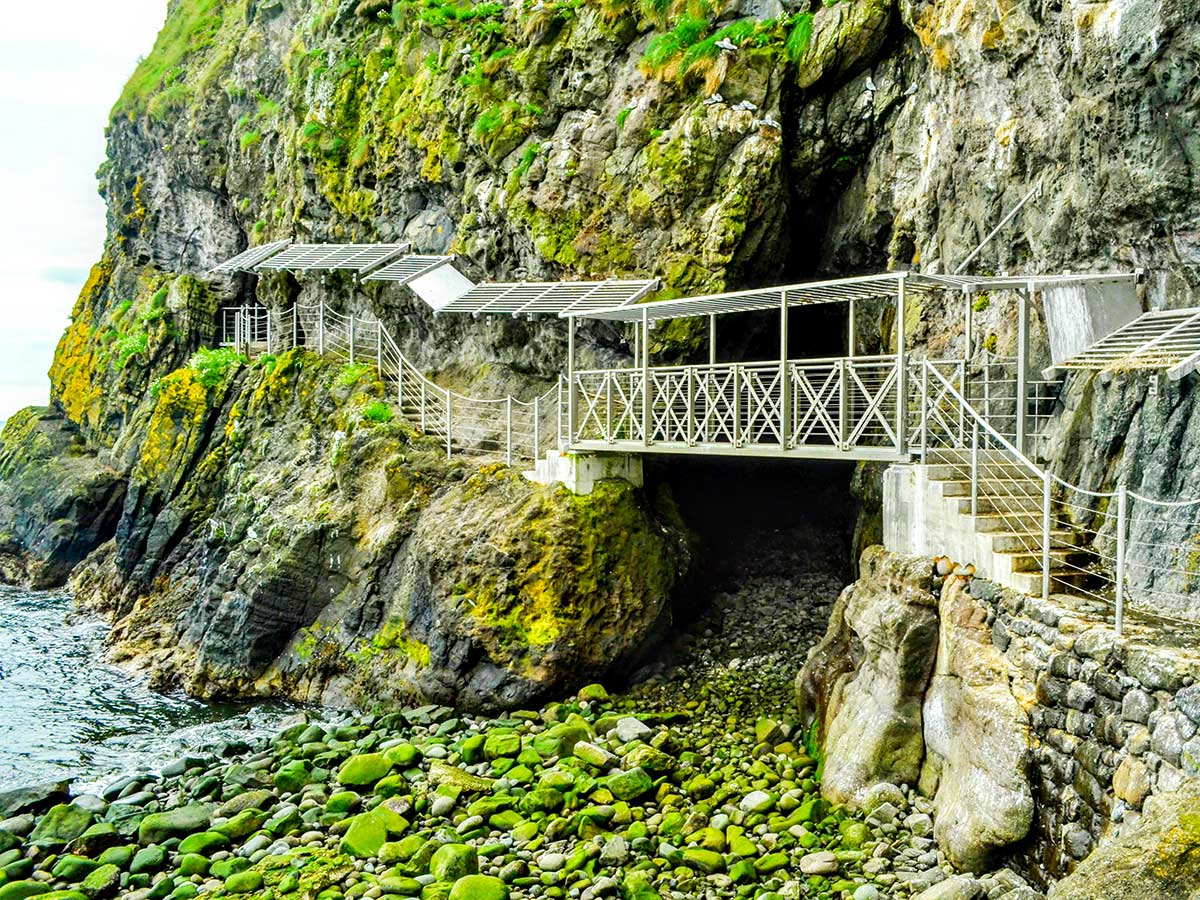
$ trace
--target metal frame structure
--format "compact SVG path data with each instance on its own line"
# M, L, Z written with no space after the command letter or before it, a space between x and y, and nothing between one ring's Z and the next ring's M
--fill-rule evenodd
M477 316L487 314L508 314L515 317L539 315L580 315L613 308L627 308L662 286L658 279L592 281L483 283L475 286L459 297L437 310L438 314L447 313L467 313Z
M211 271L215 273L227 274L238 273L253 273L260 264L277 255L291 245L291 239L284 239L248 249L217 265Z
M312 271L349 271L360 279L388 264L408 251L409 245L404 243L384 244L350 244L292 244L285 249L256 264L253 271L284 271L296 273L304 273Z
M1200 309L1189 308L1176 310L1162 310L1147 312L1108 335L1082 352L1056 366L1056 370L1070 371L1075 370L1104 372L1153 369L1166 370L1169 377L1177 381L1200 366Z
M456 258L452 255L405 255L364 276L363 281L371 281L390 282L405 285L451 262Z

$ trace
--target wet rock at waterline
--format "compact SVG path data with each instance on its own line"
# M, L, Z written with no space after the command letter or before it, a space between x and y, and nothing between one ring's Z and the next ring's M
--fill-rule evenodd
M667 491L642 491L621 480L604 481L586 498L529 482L514 468L446 459L443 446L400 418L377 422L363 414L385 391L374 372L295 350L253 366L232 355L200 358L167 376L111 456L123 460L129 488L113 537L76 568L70 584L80 602L119 622L113 634L116 656L151 673L158 687L180 686L198 696L284 696L309 701L385 703L421 698L473 709L518 706L630 664L670 623L671 590L688 570L689 539ZM3 434L3 454L19 458L38 432L9 426ZM4 491L34 490L28 470L13 470Z
M1028 835L1034 812L1029 776L1031 741L1027 717L1011 691L1012 668L992 642L986 610L966 592L967 580L950 577L936 587L930 559L898 556L874 546L862 554L859 580L844 591L834 609L827 635L814 649L797 679L797 699L803 722L819 736L825 759L822 793L831 800L870 810L887 804L878 793L881 786L912 785L931 797L938 816L933 831L941 848L955 865L979 872L1003 850Z

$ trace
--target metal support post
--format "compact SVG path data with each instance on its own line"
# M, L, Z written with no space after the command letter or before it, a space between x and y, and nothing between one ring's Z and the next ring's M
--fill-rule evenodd
M964 285L962 290L964 299L965 313L964 342L964 360L969 362L972 357L973 351L973 302L967 286L968 285Z
M604 376L605 408L605 415L602 438L606 439L611 445L615 440L615 435L613 430L612 415L612 396L613 376L607 372Z
M511 466L513 461L512 406L512 398L510 394L506 399L506 464Z
M971 513L973 517L978 515L978 497L979 479L978 475L979 449L978 441L979 435L978 421L973 419L971 457Z
M856 321L856 301L851 299L848 303L847 347L848 349L847 357L854 358L856 350L856 332L857 328Z
M790 379L788 369L788 311L787 292L782 290L780 302L780 352L779 373L780 395L780 446L785 452L790 446L792 417Z
M448 459L452 457L452 393L448 388L445 395L446 409L446 450Z
M422 379L420 391L420 426L423 433L427 432L427 394L426 383Z
M686 432L685 436L688 446L694 446L696 442L695 435L695 371L691 366L685 370L687 391Z
M717 340L716 336L717 322L717 318L716 314L709 314L709 365L715 365L717 357Z
M928 362L922 362L921 367L920 396L920 457L923 464L927 461L928 433L930 413L928 402Z
M532 459L537 460L540 455L540 397L535 397L533 404L533 422L532 426L533 436L533 448Z
M1018 291L1020 301L1018 313L1017 358L1015 412L1015 446L1023 453L1027 453L1026 439L1027 425L1027 391L1029 344L1029 309L1032 299L1032 291L1028 292Z
M642 331L641 342L642 391L643 395L642 411L644 443L648 446L652 443L651 404L651 392L649 358L649 326L648 311L644 306L642 312L641 327Z
M838 369L839 389L838 425L839 433L838 437L839 447L844 451L849 449L850 422L849 397L849 375L848 360L842 359L837 362Z
M266 337L266 352L269 353L272 351L272 345L271 340L272 336L271 319L271 310L267 309L265 313Z
M348 331L349 341L349 362L352 366L355 362L355 318L352 313L349 317Z
M743 443L743 431L741 421L741 393L742 365L735 363L732 369L733 393L733 439L735 447L741 447Z
M897 285L896 318L896 340L897 344L896 357L897 372L896 391L896 431L897 452L906 452L907 444L907 390L905 345L906 285L906 275L901 273Z
M575 334L576 320L574 316L568 316L568 323L567 415L566 419L567 431L567 441L566 448L573 446L576 438L575 428L576 395L575 348L576 338Z
M324 301L319 304L318 327L318 351L319 355L324 355Z
M382 379L384 371L383 367L382 346L382 333L383 329L382 322L378 322L377 327L377 368Z
M570 442L563 442L564 407L563 392L563 377L560 375L557 381L556 412L556 441L560 452L566 449Z
M1050 594L1051 574L1051 488L1052 482L1050 473L1046 471L1043 475L1042 543L1042 599L1047 602Z
M1128 521L1128 492L1126 486L1121 486L1118 490L1117 519L1116 580L1115 592L1116 596L1115 623L1115 629L1118 637L1122 636L1123 632L1125 592L1125 576L1127 545Z
M292 348L295 349L298 345L298 307L293 304L292 315Z

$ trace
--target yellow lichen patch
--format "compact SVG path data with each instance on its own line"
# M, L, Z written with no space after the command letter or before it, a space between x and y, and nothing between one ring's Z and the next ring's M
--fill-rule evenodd
M94 332L95 305L101 293L108 285L112 275L112 267L107 257L93 267L74 307L71 322L59 343L50 370L52 400L60 405L69 419L79 425L93 425L98 417L101 386L96 379Z
M1006 148L1010 146L1016 134L1019 121L1020 120L1014 117L1004 122L996 129L995 134L996 140L999 146Z
M156 405L152 414L134 476L145 482L161 484L171 475L179 456L198 441L200 428L207 405L207 393L191 369L180 369L160 380Z

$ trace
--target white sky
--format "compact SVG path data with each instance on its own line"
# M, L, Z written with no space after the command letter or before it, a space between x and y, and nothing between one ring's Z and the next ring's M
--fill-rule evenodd
M65 0L49 8L37 3L5 3L4 26L0 31L0 118L5 136L0 141L0 310L0 420L24 406L48 403L49 382L46 374L71 309L92 264L100 259L105 227L103 202L98 195L94 174L105 157L104 130L110 110L139 57L149 52L166 13L166 0L122 0L117 4L83 0Z

